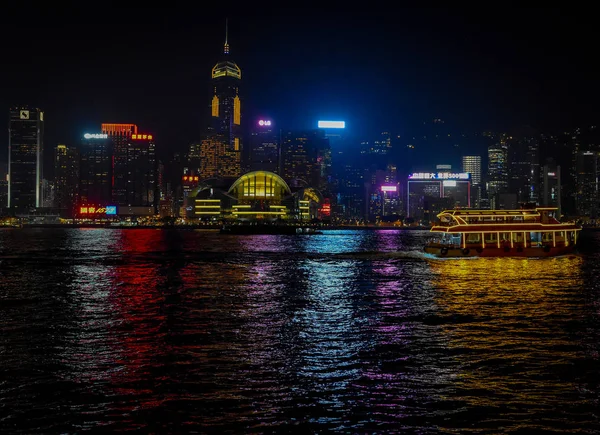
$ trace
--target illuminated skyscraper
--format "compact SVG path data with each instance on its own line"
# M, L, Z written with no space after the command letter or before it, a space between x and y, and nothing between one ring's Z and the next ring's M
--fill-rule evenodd
M137 126L133 124L121 124L103 123L101 126L102 133L107 134L111 141L113 149L112 174L112 201L118 205L128 205L127 198L128 157L128 150L132 135L137 134Z
M248 146L248 155L246 161L246 171L252 171L263 170L280 174L279 149L279 130L274 130L272 120L266 120L262 119L256 122L255 126L251 129Z
M331 153L329 141L321 129L301 132L287 132L283 134L281 148L283 178L294 187L300 187L307 186L321 189L322 192L327 189L328 173L330 166L330 161Z
M212 85L213 93L211 103L211 128L206 138L215 144L211 148L220 153L215 156L216 162L216 172L213 176L230 177L237 177L241 175L241 156L242 152L241 129L241 103L239 95L239 88L241 80L241 70L236 63L229 58L229 45L227 39L227 27L226 32L223 57L212 69Z
M78 149L74 147L68 147L64 144L60 144L55 148L54 163L54 175L55 197L54 206L61 210L61 214L66 217L72 217L77 201L79 185L80 154Z
M82 140L80 150L80 168L79 191L79 205L91 205L101 207L109 205L114 205L112 201L113 187L113 143L111 138L106 133L102 134L94 133L92 134L85 134Z
M155 146L153 135L145 134L132 134L128 150L126 205L137 207L142 206L154 207L155 211L158 211L159 197L159 187L157 181L157 164Z
M506 193L508 189L508 149L505 136L503 137L499 143L488 146L488 172L487 191L488 197L492 203L492 208L496 208L494 201L495 195Z
M481 156L462 156L462 173L470 173L472 182L471 191L471 200L473 208L480 208L481 204L482 191L482 187Z
M472 185L480 185L482 180L481 169L481 156L462 156L462 172L469 173L471 174Z
M42 187L43 131L43 113L40 109L27 107L15 107L10 109L9 122L9 163L8 207L17 212L28 211L33 208L42 207L43 200Z

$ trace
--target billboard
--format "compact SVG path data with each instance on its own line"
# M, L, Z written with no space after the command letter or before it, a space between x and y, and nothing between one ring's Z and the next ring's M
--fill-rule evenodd
M270 120L264 120L262 119L258 121L258 125L262 127L263 126L270 126L272 125L272 121Z
M333 121L319 120L318 123L318 128L329 128L344 129L345 127L345 121Z
M435 173L414 173L409 175L409 179L414 180L470 180L470 173L460 173L440 172Z
M151 140L153 139L153 135L145 134L132 134L131 138L137 140Z
M385 185L381 186L381 191L384 192L396 192L398 191L398 187L395 185Z
M96 133L92 134L88 133L86 133L82 136L86 139L106 139L108 138L108 134L100 134Z
M82 205L79 209L79 214L82 215L92 216L113 215L117 215L117 208L115 205L111 205L104 207L99 207L92 205Z

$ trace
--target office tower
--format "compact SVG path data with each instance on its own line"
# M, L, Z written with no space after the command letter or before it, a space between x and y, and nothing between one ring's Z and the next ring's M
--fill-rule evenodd
M492 209L497 209L497 195L507 193L508 189L508 148L506 142L507 138L504 135L499 142L488 147L488 180L486 184L487 195L490 200L490 202Z
M456 207L463 208L467 208L471 207L471 181L469 173L451 173L439 172L433 173L426 172L410 174L407 185L407 217L417 221L428 223L433 222L436 216L445 209L451 209Z
M3 214L8 206L8 165L6 161L0 161L0 209Z
M480 185L482 181L481 166L481 156L462 156L462 172L471 174L472 185Z
M581 216L586 216L594 218L598 217L599 185L598 179L600 171L600 167L599 163L600 157L600 152L594 151L579 151L576 156L576 163L575 167L576 177L576 206L577 214Z
M539 199L539 180L540 176L539 153L539 142L537 138L531 137L522 137L520 138L512 138L507 141L508 149L508 170L509 180L508 191L516 195L518 203L537 203Z
M40 109L23 106L11 108L9 114L9 162L8 207L17 212L28 212L34 208L42 207L43 201L42 187L43 137L44 128L43 113Z
M561 200L562 187L561 186L561 166L556 164L556 162L552 159L548 159L542 170L542 191L541 204L546 207L558 207L557 216L560 217L562 213Z
M280 174L280 162L279 131L274 129L273 121L269 120L259 119L251 129L247 149L247 154L245 158L245 167L246 171L250 171L263 170Z
M132 207L153 207L157 211L159 199L157 176L157 165L155 145L153 135L149 134L132 134L128 149L127 160L127 186L125 204Z
M213 92L211 103L211 126L205 139L211 142L210 146L203 143L201 147L204 151L214 153L211 159L215 161L215 171L211 170L212 176L227 177L239 177L241 173L241 158L242 152L241 129L241 101L239 95L239 88L241 80L241 71L237 64L229 58L229 45L227 39L227 28L222 59L213 67L211 84Z
M190 145L188 154L187 159L188 165L188 169L191 175L199 175L200 173L201 163L202 145L195 143Z
M113 198L113 157L114 145L113 141L114 137L110 137L107 133L86 133L81 140L80 152L79 201L79 205L84 206L89 206L104 207L108 205L114 205Z
M79 182L80 154L78 149L74 147L68 147L64 144L60 144L55 148L54 159L54 176L55 196L54 207L58 208L63 217L72 217L77 203L79 188Z
M284 133L282 137L281 151L282 155L282 165L283 179L293 187L314 187L323 191L328 189L328 172L330 169L330 161L331 151L328 140L322 130L297 131L296 132L290 131Z
M473 207L477 209L481 207L482 187L481 156L462 156L462 172L471 174L472 185L471 188L471 202Z
M113 155L112 170L113 175L112 186L112 200L113 204L122 205L128 205L127 200L128 155L128 151L132 135L137 134L137 126L134 124L125 124L103 123L101 126L101 133L107 135L111 142Z

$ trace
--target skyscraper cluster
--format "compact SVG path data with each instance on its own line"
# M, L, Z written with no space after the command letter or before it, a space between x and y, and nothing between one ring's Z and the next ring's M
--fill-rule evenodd
M301 216L350 222L404 221L429 222L445 208L466 207L501 209L516 208L525 203L557 207L574 215L596 218L600 210L600 151L596 143L580 130L555 136L544 136L527 130L514 136L504 133L483 135L480 149L487 145L487 153L463 153L460 171L428 151L442 144L457 154L461 145L444 130L448 125L439 118L434 119L427 132L401 137L384 130L379 136L360 142L360 148L351 152L346 148L349 142L343 135L344 122L323 122L321 128L298 130L285 129L272 118L245 118L241 69L232 58L226 31L222 53L211 71L210 98L206 103L206 122L199 137L190 144L186 153L176 153L162 162L157 158L155 135L131 123L101 123L96 131L85 132L76 144L62 143L52 147L53 166L44 171L44 111L34 107L16 106L9 110L8 162L0 180L0 201L7 214L25 216L43 213L69 218L91 218L110 215L179 217L186 218L224 216L213 209L227 204L229 215L242 216L241 207L249 207L256 212L277 213L266 192L270 189L283 202L296 198L285 207ZM429 153L430 165L425 168L414 168L415 149ZM252 195L244 191L245 186L254 186ZM240 177L259 172L241 182ZM266 197L255 197L260 190ZM195 206L205 211L196 214Z

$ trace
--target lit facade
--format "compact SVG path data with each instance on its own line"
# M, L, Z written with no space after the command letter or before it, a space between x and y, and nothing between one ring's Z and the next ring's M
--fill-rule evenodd
M60 144L55 148L54 163L54 175L55 197L54 206L59 209L65 216L69 217L73 215L74 208L77 204L79 188L80 168L80 154L78 149L73 147L68 147L64 144Z
M490 200L490 202L492 209L497 208L495 195L508 193L508 149L505 136L499 143L492 145L488 147L488 179L486 185L487 195Z
M113 177L112 182L112 201L119 205L127 205L128 187L129 145L134 134L137 135L137 126L134 124L124 124L102 123L101 128L102 134L106 134L111 141L113 153L112 170Z
M9 116L9 150L8 173L8 207L17 212L28 212L32 209L42 207L43 203L42 183L43 177L42 171L43 165L43 136L44 130L43 113L40 109L27 107L15 107L10 109Z
M536 203L540 200L539 187L540 172L539 155L539 141L535 138L529 137L525 137L520 139L510 139L508 142L508 192L516 194L518 203Z
M237 177L241 175L242 167L241 102L239 94L239 89L241 81L241 70L236 63L229 58L229 47L226 36L222 60L213 67L211 76L213 93L211 101L211 128L206 140L211 142L211 146L204 146L205 150L215 153L211 158L215 163L215 168L210 176Z
M542 168L542 192L541 201L543 206L548 207L557 207L557 215L560 217L562 213L562 207L561 198L562 194L561 177L561 166L552 161L546 163Z
M407 185L407 217L417 222L428 224L432 222L439 213L445 209L462 208L467 208L471 207L471 181L469 173L455 173L438 172L434 173L415 173L410 175Z
M84 135L81 143L80 154L79 203L87 205L104 206L112 204L113 187L112 183L113 179L113 166L112 162L113 150L113 143L110 138L97 138L93 137L86 139Z
M190 193L189 198L188 217L204 220L215 220L264 221L293 220L306 221L327 214L328 208L318 190L309 187L293 192L285 181L277 174L267 171L254 171L245 174L236 180L228 187L223 184L225 180L221 179L204 180Z
M250 133L245 161L245 166L248 171L253 171L262 170L280 174L280 159L279 132L274 129L272 120L259 120L251 130Z
M471 174L471 181L473 185L480 185L482 181L482 169L481 156L462 156L462 172L469 173Z
M331 150L329 142L323 130L311 130L307 131L290 131L283 133L281 147L282 169L283 178L290 181L293 185L315 187L323 190L327 189L329 173L331 168Z
M155 144L153 135L138 134L132 136L128 147L127 176L126 205L134 207L151 207L157 210L159 199L159 188L157 180L157 165Z
M600 152L594 151L579 151L576 157L576 197L575 195L577 215L590 217L594 219L598 217L599 188L600 162Z

